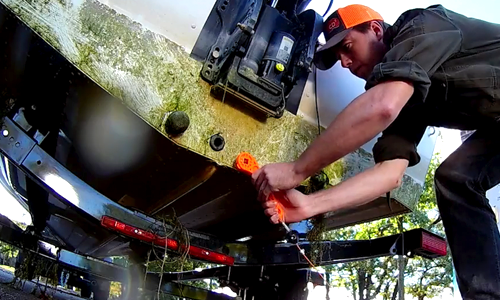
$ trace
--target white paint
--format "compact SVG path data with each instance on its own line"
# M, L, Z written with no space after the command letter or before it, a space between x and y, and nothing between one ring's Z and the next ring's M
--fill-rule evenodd
M146 28L165 37L183 47L187 52L191 51L206 21L216 0L183 0L179 1L149 0L97 0L133 20L140 23Z

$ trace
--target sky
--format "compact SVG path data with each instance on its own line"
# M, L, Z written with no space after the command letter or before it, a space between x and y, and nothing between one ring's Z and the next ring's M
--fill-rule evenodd
M5 189L1 184L0 187L0 207L2 207L1 214L5 215L11 219L11 220L21 222L25 224L31 224L31 217L28 211L23 208Z
M379 12L384 18L386 22L391 24L397 19L400 14L409 9L426 7L435 4L441 4L445 7L459 13L465 14L469 17L477 18L492 22L500 23L500 17L497 15L500 10L500 1L496 0L474 0L476 1L452 0L435 1L425 0L414 1L388 0L359 0L355 1L349 0L334 0L330 13L336 9L351 4L364 4ZM7 214L11 219L28 224L32 222L28 212L26 211L0 186L0 204L2 208L2 213L10 212ZM441 129L442 139L438 139L436 146L436 151L440 152L442 161L461 144L459 132L453 130ZM329 0L313 0L309 7L315 10L322 15L329 4ZM339 289L334 289L330 295L332 299L353 299L345 290ZM309 299L324 299L324 289L318 287L311 291ZM447 294L438 299L448 300L453 299L453 297ZM412 298L405 297L408 300Z

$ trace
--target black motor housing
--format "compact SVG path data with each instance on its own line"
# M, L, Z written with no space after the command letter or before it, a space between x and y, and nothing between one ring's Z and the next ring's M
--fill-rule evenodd
M294 37L290 34L283 32L274 32L269 44L265 55L263 59L263 64L264 68L263 70L262 79L268 80L273 83L279 86L282 81L282 77L284 73L288 68L293 47L295 43Z
M213 85L213 91L223 90L250 104L269 116L280 117L286 109L293 113L296 113L311 66L317 39L321 32L323 18L312 10L303 10L308 2L303 0L292 5L284 0L288 5L279 5L274 9L264 0L218 0L214 6L190 55L204 63L201 73L202 78Z

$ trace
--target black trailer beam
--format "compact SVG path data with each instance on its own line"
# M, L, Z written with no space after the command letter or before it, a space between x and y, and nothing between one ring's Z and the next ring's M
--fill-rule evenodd
M195 287L177 282L168 281L162 278L162 282L163 283L159 284L160 280L160 275L158 274L148 273L146 277L146 284L145 289L151 291L156 290L160 287L160 291L167 294L172 295L183 298L198 300L225 300L236 299L227 295L223 294L216 293L208 290Z
M308 242L301 242L297 244L304 250L307 257L310 258L317 257L315 264L319 266L354 261L364 260L379 257L401 254L414 254L429 258L436 257L441 255L432 252L422 251L422 237L424 234L443 244L445 243L444 239L432 233L422 229L416 229L403 233L370 240L324 241L320 241L315 244ZM296 244L284 243L283 244L267 245L249 245L246 260L248 265L287 266L285 265L300 267L308 266L308 262L301 253Z
M228 277L230 270L236 268L226 267L218 267L212 268L204 269L200 271L192 270L194 271L176 272L169 272L163 274L163 282L176 281L193 281L205 279L210 278L221 278ZM156 276L160 274L156 272L149 272L147 276Z

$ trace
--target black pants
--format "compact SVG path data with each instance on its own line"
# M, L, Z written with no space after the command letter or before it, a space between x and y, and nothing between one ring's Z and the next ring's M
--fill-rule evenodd
M500 300L500 236L494 213L485 196L486 191L500 182L500 130L478 130L470 137L452 154L443 162L436 172L435 177L437 200L457 274L458 285L464 300Z

